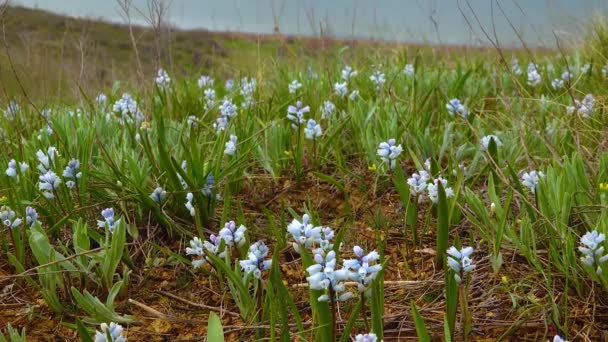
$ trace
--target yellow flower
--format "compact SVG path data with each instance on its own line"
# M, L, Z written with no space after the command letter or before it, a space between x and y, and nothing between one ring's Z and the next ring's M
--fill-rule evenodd
M603 191L608 191L608 183L600 183L599 185L599 189Z
M292 153L291 151L285 150L284 152L285 156L290 157L291 157Z
M377 166L375 163L369 166L368 167L369 170L371 171L375 171L377 170Z
M506 285L508 284L508 280L506 275L503 275L501 278L501 280L502 284Z
M1 198L0 196L0 203L3 203L9 200L8 199L6 196L2 196Z

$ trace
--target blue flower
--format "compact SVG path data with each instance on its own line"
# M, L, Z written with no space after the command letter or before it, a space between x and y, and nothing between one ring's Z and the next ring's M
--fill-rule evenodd
M43 191L44 196L49 199L54 199L58 188L62 180L52 171L48 171L39 177L39 190Z
M457 283L460 284L462 283L462 277L476 268L472 261L470 257L474 251L472 247L466 247L459 250L453 246L447 250L447 263L450 269L455 273L454 277Z
M247 259L243 260L240 260L239 264L245 273L248 274L253 273L255 278L260 279L261 277L261 272L270 269L272 263L272 259L265 259L268 255L269 250L263 241L258 241L250 246L247 256Z
M378 342L376 334L372 333L367 333L369 334L359 334L355 336L355 342Z
M20 226L23 222L24 221L20 218L16 218L16 213L10 207L6 206L2 206L1 208L0 206L0 220L4 225L6 227L10 229L16 228Z
M207 75L201 75L197 82L199 88L206 88L213 87L214 83L214 79L211 77Z
M115 216L114 209L112 208L107 208L103 210L102 209L101 214L104 220L98 220L97 223L99 228L107 228L112 234L119 221L121 220L115 220Z
M223 116L227 118L232 118L236 116L237 114L237 107L229 98L225 98L222 103L219 107L222 117Z
M402 153L403 149L401 145L396 145L396 139L390 139L386 142L381 142L377 150L377 155L380 156L382 161L389 164L390 169L394 169L396 165L396 158Z
M456 114L460 115L461 117L465 119L469 116L469 112L465 105L461 103L459 99L455 98L451 100L446 104L446 110L447 108L449 114L452 116Z
M414 76L415 73L415 69L413 65L411 64L406 64L406 66L404 68L404 73L409 77Z
M164 201L166 197L166 192L163 188L159 187L158 187L154 189L155 190L151 193L150 197L153 201L159 204L162 204Z
M77 181L77 179L81 178L82 174L82 173L78 171L80 167L80 163L79 161L75 159L71 159L63 172L63 177L71 179L74 179L74 181L71 180L66 182L66 187L70 188L74 187L76 185L75 181Z
M303 214L301 222L295 219L289 224L287 228L287 232L291 235L295 242L292 244L297 253L302 246L308 249L314 246L314 245L322 240L321 235L322 227L315 227L310 223L310 219L308 214Z
M608 254L605 255L605 249L602 245L606 238L605 234L599 233L595 230L591 232L588 232L581 237L580 242L581 246L578 247L579 251L584 254L581 258L582 262L587 266L595 268L597 274L600 275L602 274L601 264L608 260Z
M330 101L324 101L323 105L321 108L322 116L323 118L327 118L331 117L334 113L336 109L336 108L335 104Z
M218 235L220 239L221 239L225 242L227 246L235 246L241 247L245 242L245 232L247 229L244 225L240 225L237 229L235 221L230 221L225 224L225 227L220 230Z
M358 246L352 247L356 257L357 258L345 260L343 264L350 271L351 279L356 282L360 293L370 294L369 287L378 274L382 269L382 265L377 263L380 257L380 256L375 250L365 255L363 249Z
M37 220L38 222L38 215L36 210L35 209L35 208L29 206L27 207L26 208L26 224L29 226L33 225Z
M357 71L350 66L348 65L346 65L341 72L342 78L344 81L348 81L352 78L356 76L358 73Z
M315 120L311 119L309 119L307 123L307 125L304 129L305 137L310 140L315 140L322 136L322 131L321 127Z
M124 328L120 325L112 322L109 326L105 323L100 324L100 331L96 331L95 338L94 342L127 342L127 339L123 336L123 332ZM109 339L107 338L109 334Z
M224 154L232 156L234 156L236 153L237 145L236 147L237 141L237 136L235 135L230 135L230 137L228 141L226 142L225 147Z
M334 90L337 96L341 98L343 98L348 92L348 88L346 80L345 82L336 82L334 85Z
M331 250L323 258L323 254L315 254L314 258L315 264L309 266L306 270L309 274L307 280L309 283L309 287L314 290L325 290L327 294L321 295L318 299L318 301L325 301L329 300L329 296L333 294L339 301L344 301L352 298L353 294L350 292L346 292L345 284L344 283L352 277L348 269L344 267L340 269L336 269L336 255L335 251Z
M292 127L295 129L299 129L300 125L307 121L304 119L304 114L310 111L310 106L303 106L302 101L297 101L295 106L292 105L288 106L288 111L287 117L292 123Z
M211 173L207 175L206 182L206 183L203 189L201 189L201 192L207 197L211 197L213 193L214 181L214 177Z
M158 88L166 88L170 85L171 79L165 69L162 69L162 68L157 71L157 75L155 79L155 83L160 87Z
M290 94L294 94L302 87L302 83L301 83L297 80L293 80L288 86L288 90Z

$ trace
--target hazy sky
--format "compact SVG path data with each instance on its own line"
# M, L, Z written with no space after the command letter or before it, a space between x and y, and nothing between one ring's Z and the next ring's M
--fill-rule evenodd
M595 11L608 9L608 0L375 0L174 0L165 2L170 3L169 19L172 24L181 28L206 28L212 30L271 33L278 17L278 26L283 33L308 35L318 33L320 22L329 27L331 34L342 37L366 37L393 40L440 43L487 43L473 12L477 15L482 26L488 31L492 32L492 20L502 43L506 45L517 44L517 38L506 17L531 45L554 45L553 31L557 31L562 37L578 33ZM111 0L10 0L15 4L46 9L73 16L99 18L122 23L118 4ZM146 10L146 0L133 0L134 5L141 9ZM143 18L136 18L138 22L144 23ZM469 21L472 28L468 25L465 16Z

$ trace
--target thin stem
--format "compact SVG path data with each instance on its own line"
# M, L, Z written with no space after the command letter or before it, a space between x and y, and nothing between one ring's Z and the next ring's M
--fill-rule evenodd
M329 291L330 302L331 318L332 325L331 328L331 341L336 341L336 307L335 294L332 286L330 284Z
M362 292L361 293L362 312L362 313L364 320L366 331L369 331L369 324L366 310L365 303L365 291L364 291Z

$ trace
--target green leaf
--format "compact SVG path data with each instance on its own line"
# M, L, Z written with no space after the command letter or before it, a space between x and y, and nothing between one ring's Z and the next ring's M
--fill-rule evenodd
M412 300L411 304L411 308L412 316L413 316L418 339L421 342L429 342L431 341L430 336L427 330L426 324L423 318L418 311L416 306L414 302Z
M212 342L224 342L224 334L221 320L219 318L214 312L210 312L208 322L207 341Z

